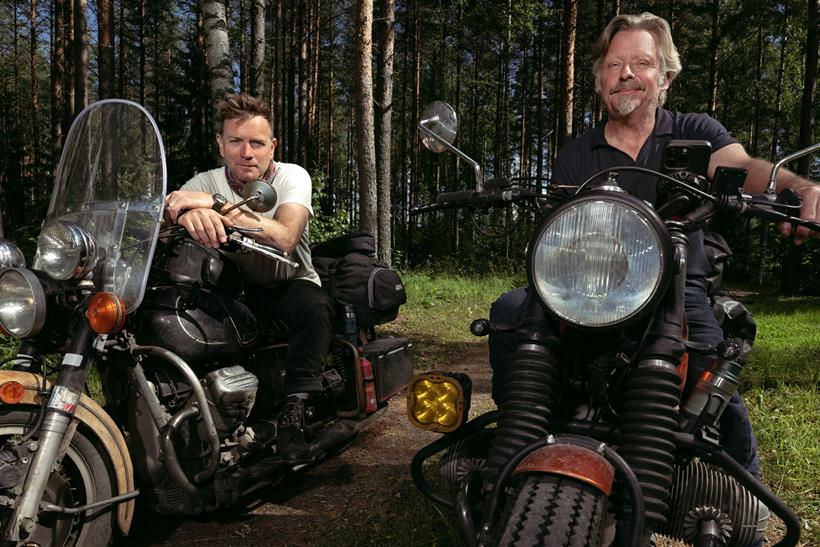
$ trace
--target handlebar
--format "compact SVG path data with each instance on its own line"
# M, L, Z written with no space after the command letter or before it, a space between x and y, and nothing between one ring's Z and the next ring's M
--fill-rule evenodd
M736 212L743 216L760 218L776 222L786 222L820 232L820 223L804 220L777 209L794 206L786 205L768 199L769 194L764 193L751 196L720 196L716 209Z

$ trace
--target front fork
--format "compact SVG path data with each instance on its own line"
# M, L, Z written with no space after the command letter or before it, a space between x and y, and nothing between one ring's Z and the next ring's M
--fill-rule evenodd
M81 320L79 328L62 360L58 378L53 387L50 398L45 408L36 451L29 468L21 494L16 500L13 511L4 533L7 540L14 541L24 541L29 538L36 528L38 520L39 506L49 478L55 467L65 453L75 428L71 425L93 361L91 357L95 335L86 321Z
M677 429L681 379L676 367L686 353L683 338L685 315L684 302L688 240L678 224L669 223L668 227L675 252L676 269L671 286L654 314L636 365L629 374L622 394L623 400L619 422L621 435L619 453L634 471L644 496L647 534L665 523L676 452L675 433ZM632 519L627 503L621 503L620 521L628 528Z

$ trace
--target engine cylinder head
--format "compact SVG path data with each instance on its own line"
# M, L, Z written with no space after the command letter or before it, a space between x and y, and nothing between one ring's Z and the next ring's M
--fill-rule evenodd
M669 509L667 513L668 521L665 527L659 531L665 535L692 542L698 530L698 521L713 515L725 516L730 522L720 519L722 528L729 533L727 546L743 547L753 544L762 538L769 520L769 509L736 480L722 471L699 460L695 459L685 465L676 465Z
M257 377L240 366L232 366L213 371L205 377L205 381L209 403L215 411L213 414L214 422L218 435L222 438L230 436L249 414L254 404L259 383Z

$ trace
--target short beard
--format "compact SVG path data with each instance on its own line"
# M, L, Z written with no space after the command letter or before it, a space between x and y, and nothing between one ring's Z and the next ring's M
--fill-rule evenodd
M642 102L641 98L632 96L627 96L625 97L620 97L615 99L613 106L620 116L626 117L631 114L640 106Z

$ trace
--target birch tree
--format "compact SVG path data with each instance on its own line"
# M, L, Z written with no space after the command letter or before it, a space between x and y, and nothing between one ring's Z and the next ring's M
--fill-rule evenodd
M234 91L232 67L230 57L230 51L225 4L223 0L204 0L203 9L205 32L206 59L210 74L212 103L214 107L222 101L224 97Z

